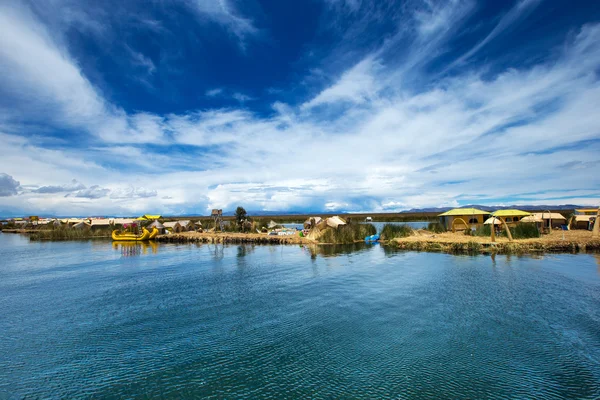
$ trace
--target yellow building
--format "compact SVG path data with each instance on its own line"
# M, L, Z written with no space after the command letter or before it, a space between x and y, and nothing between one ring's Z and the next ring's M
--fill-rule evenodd
M507 225L512 226L516 225L522 218L526 217L531 215L531 213L520 210L512 209L506 210L499 210L492 213L492 216L499 218L505 221Z
M456 208L458 209L453 209L439 215L440 221L444 226L446 230L451 230L454 232L458 230L464 230L472 228L476 228L482 225L486 218L490 214L489 212L473 208Z
M590 209L575 209L575 215L587 215L596 216L598 212L598 209L588 208Z

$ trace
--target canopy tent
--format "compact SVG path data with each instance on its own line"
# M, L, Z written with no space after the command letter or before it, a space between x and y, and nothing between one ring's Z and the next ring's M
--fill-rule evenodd
M489 217L484 223L484 225L493 225L491 224L497 225L501 225L502 223L500 219L495 217Z

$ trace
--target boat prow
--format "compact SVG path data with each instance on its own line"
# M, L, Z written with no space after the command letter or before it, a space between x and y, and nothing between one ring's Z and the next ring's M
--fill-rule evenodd
M155 227L151 233L144 227L141 235L137 235L132 233L119 233L116 229L112 233L112 237L113 241L143 241L150 240L153 233L154 237L158 235L158 231Z

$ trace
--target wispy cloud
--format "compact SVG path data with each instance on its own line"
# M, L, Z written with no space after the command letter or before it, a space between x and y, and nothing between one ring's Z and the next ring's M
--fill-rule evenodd
M223 89L221 88L215 88L213 89L207 90L205 93L206 96L211 97L215 97L223 93Z
M478 52L491 41L529 15L543 0L518 0L514 6L505 14L489 33L471 49L456 60L446 68L446 71L457 66L462 64L468 60Z
M252 97L242 93L236 92L232 94L232 98L236 100L241 103L243 103L254 100L256 99Z
M251 19L240 16L232 3L228 0L185 0L192 10L198 13L198 17L208 19L217 23L223 26L230 32L237 37L240 47L244 49L246 45L246 39L250 36L256 35L259 31L255 26Z

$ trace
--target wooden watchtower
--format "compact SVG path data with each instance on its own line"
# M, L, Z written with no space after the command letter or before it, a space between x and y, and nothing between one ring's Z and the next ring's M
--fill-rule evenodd
M223 220L222 209L213 209L211 213L211 217L213 218L214 222L215 230L220 229L220 231L223 231Z

